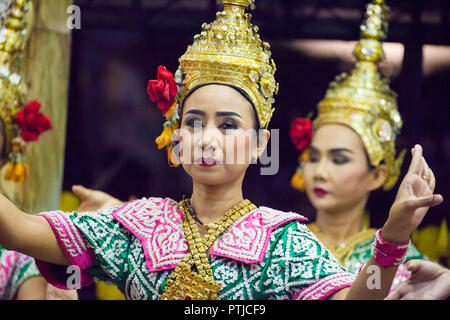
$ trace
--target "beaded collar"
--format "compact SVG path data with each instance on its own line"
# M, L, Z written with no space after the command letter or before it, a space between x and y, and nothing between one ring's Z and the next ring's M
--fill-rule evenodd
M176 268L171 274L165 287L163 295L161 296L161 300L186 299L186 297L197 300L215 300L219 298L219 293L221 288L221 284L214 281L212 269L207 256L207 252L219 235L230 226L239 218L257 207L248 200L244 200L227 211L223 217L216 223L210 224L207 234L202 238L197 227L195 219L189 212L193 210L190 199L186 199L178 204L184 214L183 225L185 234L189 245L190 253ZM196 272L192 270L195 267Z
M361 231L345 240L342 244L338 245L331 245L327 239L326 235L321 232L315 223L311 223L307 225L307 226L312 233L329 249L343 267L346 263L349 260L355 249L358 244L374 237L377 230L375 229L364 229Z

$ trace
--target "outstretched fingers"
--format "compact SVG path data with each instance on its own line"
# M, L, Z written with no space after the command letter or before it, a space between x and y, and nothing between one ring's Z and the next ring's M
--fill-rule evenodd
M406 201L406 206L413 210L424 207L433 207L439 205L443 202L443 198L442 195L438 194L431 194L433 195L429 195L412 199L410 199Z
M419 145L415 145L413 149L411 150L412 152L412 158L408 172L409 173L413 173L418 175L423 171L422 152L422 147Z
M93 190L87 188L81 185L75 185L73 186L72 187L72 192L78 197L83 200L84 199L87 197L88 197L89 193L91 193Z

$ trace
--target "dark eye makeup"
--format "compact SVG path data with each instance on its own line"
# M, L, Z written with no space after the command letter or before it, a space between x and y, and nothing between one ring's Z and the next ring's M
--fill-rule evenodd
M350 158L342 153L342 151L340 151L332 150L331 155L331 160L334 164L339 165L345 164L346 163L350 161ZM318 162L320 160L320 156L318 151L314 148L311 148L309 156L309 162L314 163L314 162Z
M230 118L226 118L222 123L219 127L221 129L230 130L239 128L236 122L236 121Z
M203 123L201 119L196 117L190 117L185 121L185 125L192 127L203 127Z

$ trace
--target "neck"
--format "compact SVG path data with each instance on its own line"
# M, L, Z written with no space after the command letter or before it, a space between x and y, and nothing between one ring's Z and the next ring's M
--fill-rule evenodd
M218 185L207 185L194 182L193 185L193 191L191 199L192 205L199 220L206 224L212 223L218 221L226 212L229 209L243 200L242 185L243 177L236 181L229 183Z
M319 210L317 213L316 224L322 234L326 235L328 241L333 245L338 245L345 242L350 237L362 231L363 227L364 210L367 200L367 198L353 207L340 210L326 211Z

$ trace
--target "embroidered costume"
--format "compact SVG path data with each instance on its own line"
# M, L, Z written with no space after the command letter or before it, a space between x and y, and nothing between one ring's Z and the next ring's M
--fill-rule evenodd
M29 257L17 252L6 250L0 244L0 300L10 300L14 298L20 286L27 280L31 278L40 276L40 275L33 258Z
M79 266L81 270L81 285L88 285L95 278L117 285L128 299L160 299L165 291L168 280L178 265L190 257L191 251L183 227L184 214L178 203L170 199L146 198L117 207L91 213L64 213L56 211L41 214L50 224L62 248L71 264ZM257 207L236 220L219 236L209 249L207 258L212 270L214 281L220 285L219 299L325 299L338 290L350 286L355 276L344 270L330 253L307 228L304 223L307 219L295 213L278 211L267 207ZM42 274L53 286L66 289L66 268L36 260Z
M294 119L291 125L291 138L295 146L303 152L299 159L299 166L291 181L291 186L304 192L305 186L303 174L303 163L309 160L309 147L312 139L313 125L315 130L326 124L340 124L350 127L360 136L368 155L370 164L375 167L384 162L388 169L388 175L383 185L383 190L389 190L394 186L398 178L405 151L403 150L396 160L395 140L402 126L402 120L397 107L397 94L390 89L388 80L379 72L378 63L383 60L385 56L382 45L387 33L389 8L384 4L384 0L374 0L367 8L365 19L360 27L361 33L361 38L355 46L353 54L357 61L354 68L351 72L338 75L335 80L331 82L324 98L318 105L318 113L316 119L312 120L301 118ZM314 223L308 225L309 229L328 247L342 265L350 272L358 273L362 267L372 256L372 245L375 239L376 229L366 229L353 236L344 243L337 247L327 244L326 238ZM408 276L406 265L400 264L392 288ZM426 258L410 243L405 260Z

